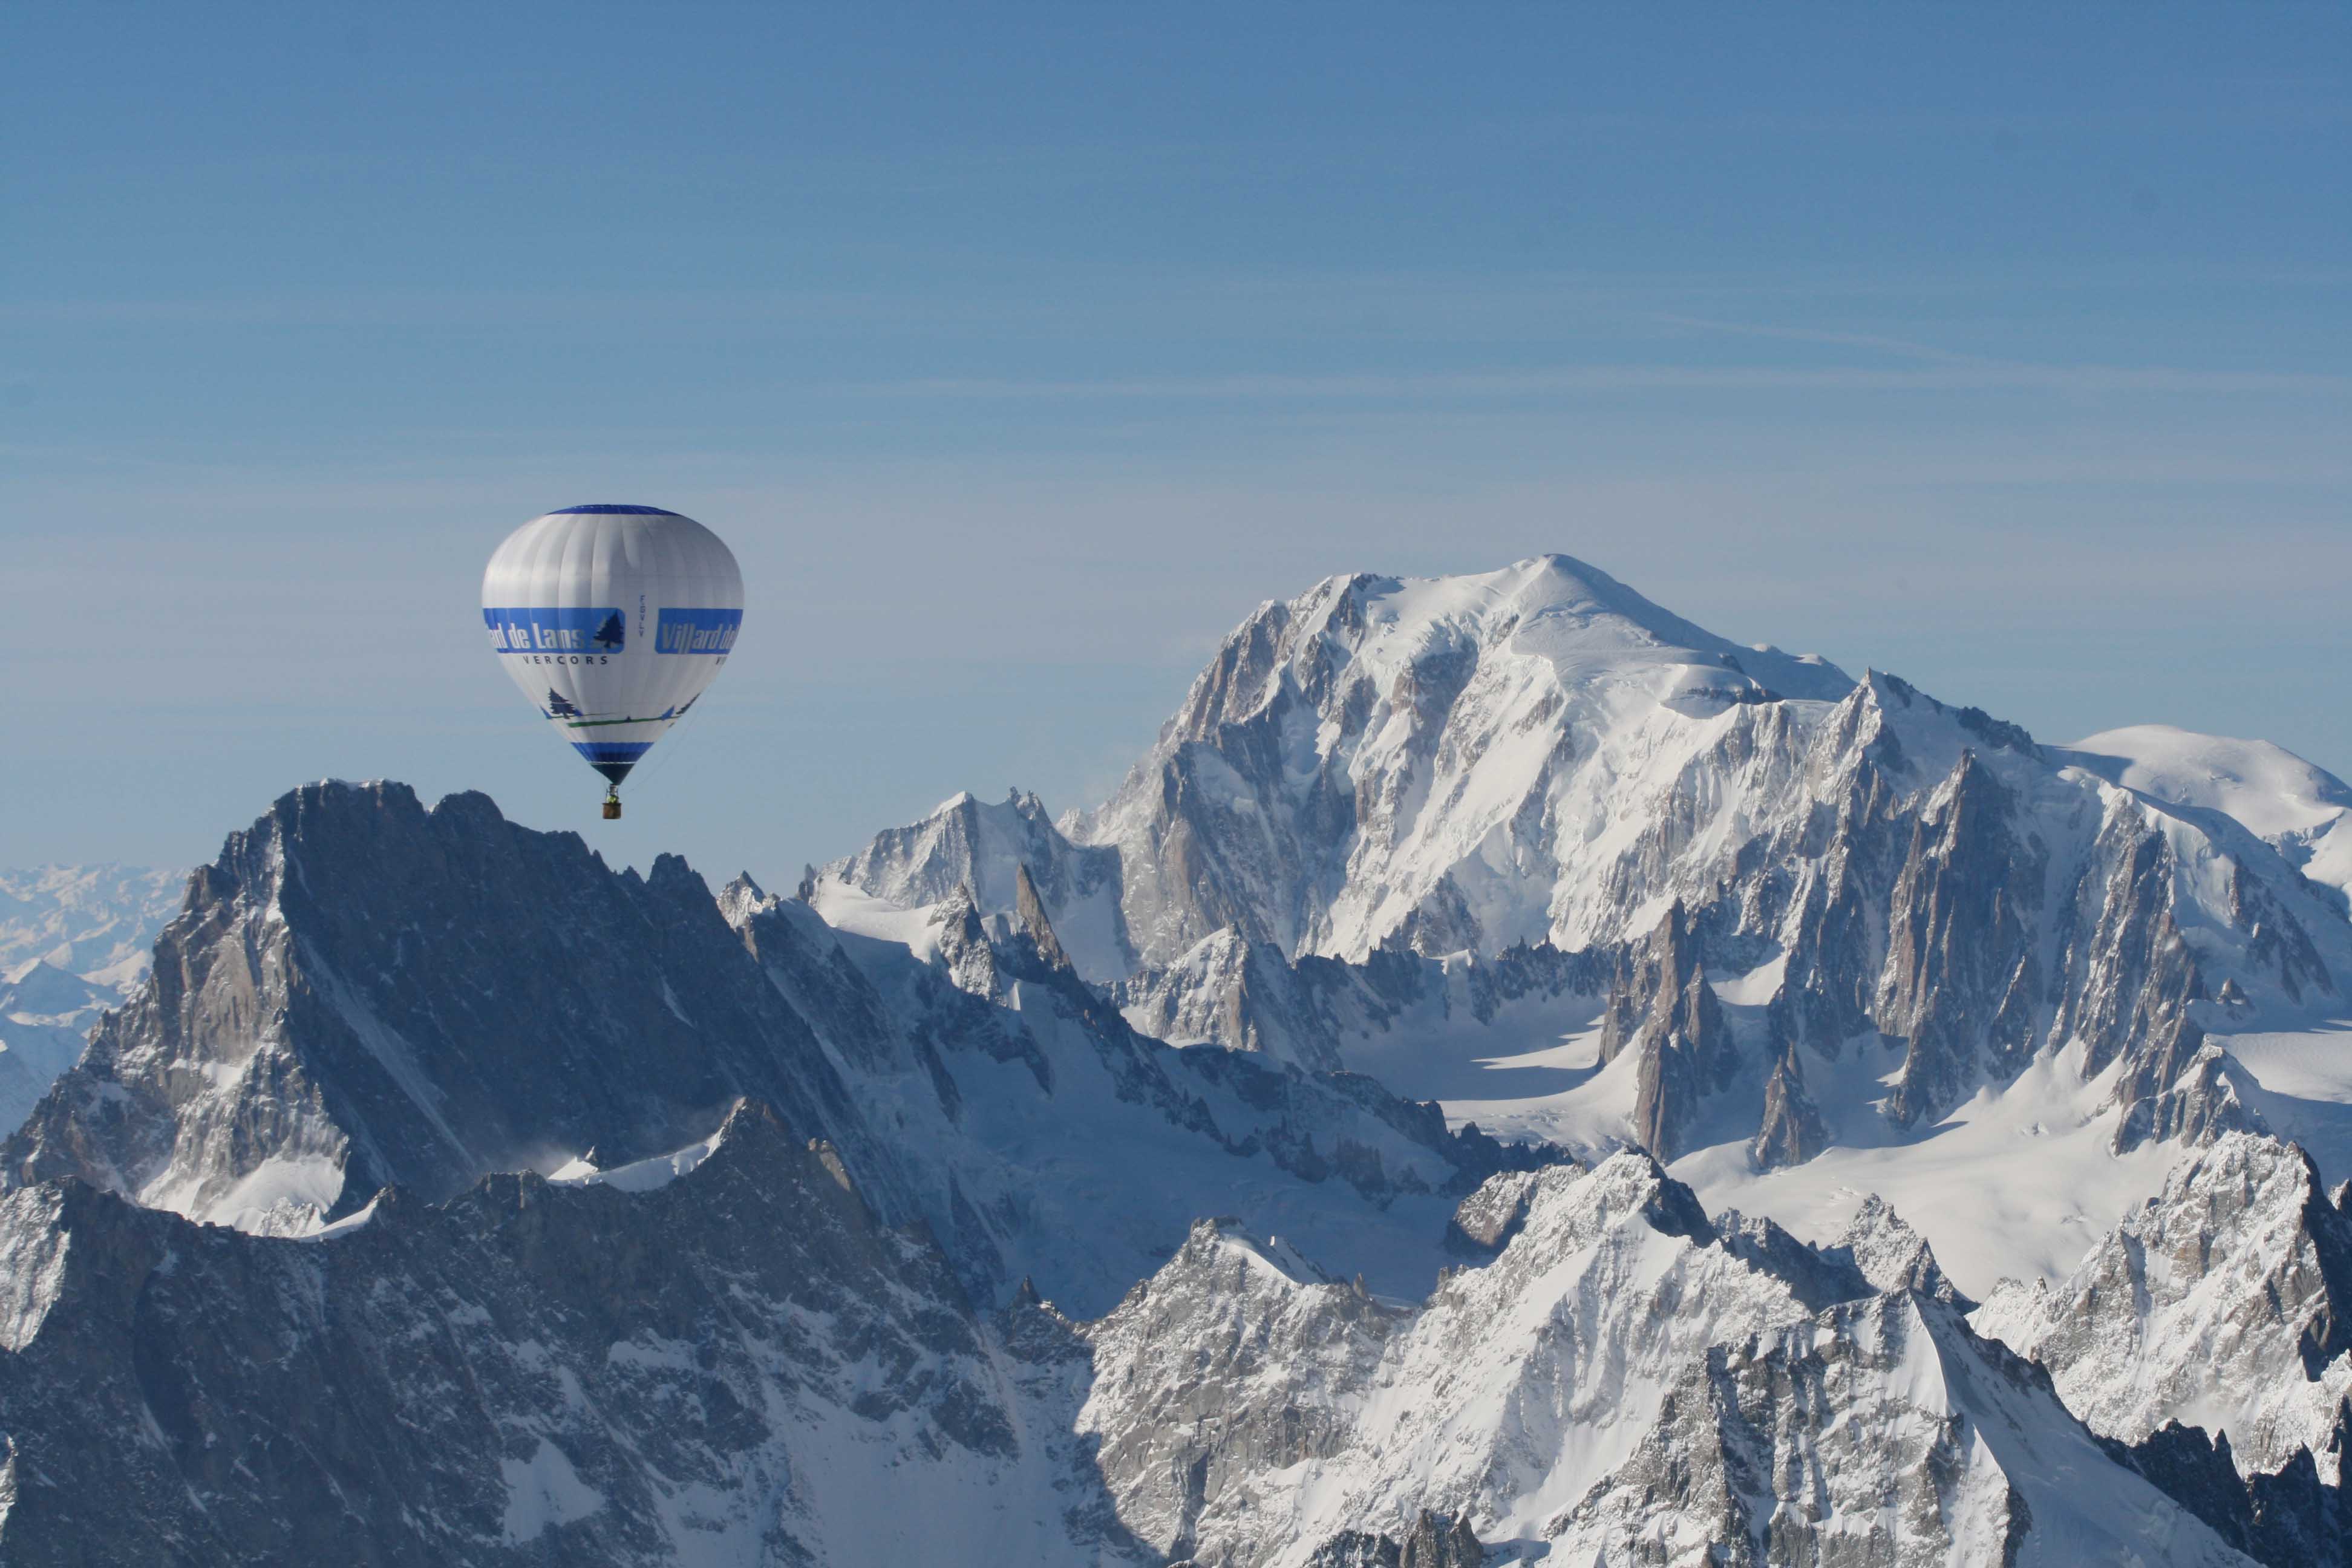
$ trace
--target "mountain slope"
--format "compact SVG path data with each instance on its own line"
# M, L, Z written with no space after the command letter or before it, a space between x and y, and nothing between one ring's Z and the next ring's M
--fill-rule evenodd
M89 1052L0 1152L13 1182L73 1175L150 1205L251 1229L300 1232L355 1211L390 1183L437 1202L499 1171L624 1164L705 1137L736 1098L757 1098L803 1137L826 1140L886 1224L926 1223L978 1293L1000 1297L1024 1275L1082 1310L1106 1306L1178 1243L1201 1212L1237 1213L1299 1233L1397 1289L1433 1273L1451 1200L1509 1158L1489 1139L1449 1132L1434 1106L1402 1103L1366 1079L1307 1074L1218 1050L1178 1051L1140 1037L1027 932L999 946L971 919L940 931L929 956L834 931L805 906L739 883L722 904L680 860L664 857L648 878L608 871L575 836L516 828L481 795L455 795L428 812L404 785L329 784L288 795L193 879L187 908L159 939L154 983L99 1028Z
M1087 1330L1097 1371L1079 1429L1100 1437L1099 1461L1123 1521L1150 1545L1206 1565L1301 1563L1324 1543L1400 1539L1428 1513L1453 1520L1519 1563L1830 1561L1889 1563L2116 1561L2224 1563L2244 1561L2147 1481L2107 1456L2028 1364L1971 1334L1954 1305L1907 1283L1933 1279L1932 1265L1883 1212L1832 1253L1806 1249L1767 1223L1710 1217L1644 1157L1621 1154L1587 1174L1556 1170L1533 1179L1520 1227L1490 1263L1458 1272L1421 1307L1381 1300L1325 1275L1280 1242L1204 1223L1170 1264Z
M0 1196L0 1554L29 1565L91 1561L772 1564L971 1563L1526 1563L1762 1561L2233 1563L2245 1561L2068 1418L2038 1373L1969 1332L1916 1237L1879 1210L1835 1249L1808 1249L1765 1222L1709 1215L1643 1156L1495 1180L1519 1227L1422 1305L1381 1298L1231 1220L1207 1222L1102 1321L1081 1324L1025 1293L997 1313L972 1310L947 1258L922 1234L883 1226L828 1148L806 1145L765 1108L740 1104L705 1144L593 1176L497 1175L438 1205L394 1189L310 1240L252 1237L135 1206L68 1178Z
M2199 734L2167 725L2149 724L2106 731L2074 743L2055 754L2139 794L2179 806L2224 814L2274 847L2314 881L2352 898L2352 786L2272 742Z
M2004 1284L1974 1316L1974 1326L2050 1367L2060 1394L2095 1430L2127 1443L2140 1443L2172 1420L2226 1435L2237 1465L2247 1474L2275 1472L2307 1450L2328 1484L2340 1479L2331 1443L2352 1393L2352 1221L2328 1198L2307 1155L2272 1139L2233 1133L2180 1161L2158 1194L2127 1215L2062 1283Z
M1076 842L1118 847L1128 926L1144 959L1163 963L1226 925L1288 952L1356 957L1394 941L1433 953L1550 939L1568 947L1625 934L1655 920L1578 896L1610 851L1580 834L1633 780L1670 777L1698 744L1706 724L1736 709L1783 698L1834 701L1852 683L1833 667L1763 649L1741 649L1662 610L1596 569L1554 555L1482 575L1433 580L1331 578L1294 601L1267 604L1235 631L1113 800L1066 825Z
M1632 1142L1669 1161L1704 1158L1711 1193L1824 1156L1898 1149L1987 1113L2073 1133L2089 1121L2113 1152L2266 1125L2308 1142L2329 1169L2352 1159L2352 1066L2328 1045L2329 1022L2352 1014L2352 922L2305 853L2341 786L2262 747L2176 738L2169 764L2042 746L2020 728L1874 671L1857 682L1822 663L1733 647L1569 557L1549 556L1454 579L1333 578L1237 627L1113 799L1048 831L1031 804L982 856L946 816L898 832L818 879L820 908L879 937L906 934L904 900L967 886L982 918L1010 917L1003 858L1034 858L1041 889L1065 885L1073 858L1115 850L1122 928L1139 963L1116 980L1087 972L1140 1028L1324 1068L1341 1063L1445 1101L1453 1119L1554 1138L1589 1153ZM1525 951L1562 977L1542 1007L1464 1010L1437 974L1391 962L1508 966ZM2181 782L2197 746L2224 752L2231 788ZM2104 1227L2142 1187L2084 1216Z
M964 887L982 910L1007 913L1016 907L1016 879L1024 869L1079 973L1090 982L1113 982L1130 972L1135 963L1119 904L1119 862L1115 851L1074 847L1057 831L1036 795L1014 792L1003 803L986 805L965 794L952 797L920 823L879 834L866 848L812 875L807 896L814 906L834 919L838 888L854 888L900 910L936 905Z
M665 1184L554 1184L530 1174L495 1177L436 1207L394 1188L323 1237L301 1242L253 1237L132 1206L73 1182L19 1190L0 1202L0 1254L20 1295L0 1322L0 1400L7 1434L0 1474L0 1558L26 1567L99 1562L766 1565L941 1561L1101 1564L1153 1561L1120 1527L1070 1425L1086 1358L1050 1314L1025 1305L997 1320L974 1315L937 1248L882 1227L835 1172L761 1108L739 1108L690 1174Z

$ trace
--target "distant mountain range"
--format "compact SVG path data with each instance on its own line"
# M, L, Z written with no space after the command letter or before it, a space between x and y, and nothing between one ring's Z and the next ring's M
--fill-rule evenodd
M21 1123L56 1077L73 1063L104 1009L120 1005L145 974L155 935L179 907L185 874L108 865L0 871L0 1126L12 1131Z
M2352 1433L2352 791L2275 747L2142 727L2059 747L1884 674L1727 642L1557 555L1453 579L1333 578L1239 626L1110 802L1055 819L1035 796L959 797L774 895L742 877L717 890L676 858L614 874L575 835L520 829L478 795L425 806L401 784L315 784L288 795L192 878L152 942L153 979L115 998L142 904L135 878L51 871L17 958L20 1012L90 1040L0 1149L0 1555L9 1561L478 1563L1410 1564L1653 1563L2338 1563L2352 1559L2340 1462Z

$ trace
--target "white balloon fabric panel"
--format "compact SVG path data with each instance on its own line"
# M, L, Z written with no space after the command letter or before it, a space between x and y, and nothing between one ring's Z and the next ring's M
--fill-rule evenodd
M736 561L719 536L690 518L656 508L598 504L541 515L516 531L492 554L483 582L483 615L492 650L526 696L583 757L615 784L707 689L733 648L742 615L741 582Z

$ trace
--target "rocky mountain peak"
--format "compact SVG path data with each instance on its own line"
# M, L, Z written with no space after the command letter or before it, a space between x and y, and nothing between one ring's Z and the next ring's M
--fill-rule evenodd
M740 872L723 888L718 897L717 902L722 917L730 926L740 931L753 916L772 907L773 900L747 871Z
M704 881L675 856L657 858L648 877L609 872L575 836L515 830L481 795L453 795L428 812L405 785L327 784L289 793L194 878L186 910L163 933L152 987L100 1027L87 1058L7 1145L7 1168L19 1181L75 1173L155 1205L224 1221L283 1207L336 1218L392 1182L438 1198L490 1171L531 1166L547 1150L597 1150L623 1161L703 1136L738 1095L755 1094L810 1128L828 1126L842 1089L804 1028L749 965ZM749 1045L761 1038L807 1043L782 1053Z
M1924 1237L1905 1222L1883 1198L1874 1193L1866 1196L1837 1244L1828 1250L1828 1256L1851 1262L1873 1289L1880 1291L1910 1290L1968 1312L1976 1306L1958 1292L1944 1276Z
M1683 903L1676 900L1644 942L1632 949L1620 963L1602 1016L1600 1053L1604 1063L1630 1050L1638 1056L1638 1089L1633 1115L1634 1140L1659 1158L1671 1160L1685 1151L1702 1100L1727 1087L1739 1068L1739 1052L1716 994L1703 973L1703 959Z
M1051 967L1076 973L1075 966L1059 942L1044 903L1024 863L1016 868L1014 917L1018 931L1034 946L1041 962Z
M856 920L842 909L835 889L846 887L900 910L939 905L961 888L981 914L1015 913L1021 880L1027 878L1034 907L1048 917L1070 963L1088 980L1108 984L1130 972L1135 961L1119 905L1120 871L1117 854L1074 845L1058 830L1036 795L1016 790L993 805L960 793L919 823L879 834L865 849L823 868L810 879L811 900L827 915Z
M1501 1251L1523 1228L1541 1180L1538 1172L1503 1172L1490 1177L1457 1207L1449 1229L1449 1237L1462 1253L1489 1257Z

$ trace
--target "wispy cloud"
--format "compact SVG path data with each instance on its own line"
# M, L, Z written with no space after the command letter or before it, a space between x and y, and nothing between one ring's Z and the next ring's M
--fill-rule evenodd
M2005 363L1948 350L1892 335L1768 324L1739 322L1685 315L1664 315L1657 319L1665 324L1724 335L1881 351L1902 357L1942 364L1989 364Z
M1990 390L2037 390L2068 394L2222 394L2342 393L2352 389L2352 377L2319 373L2265 372L2099 364L2048 364L1952 357L1916 368L1765 365L1738 366L1623 363L1518 370L1292 375L1258 374L1203 376L1100 378L930 378L845 384L837 390L855 395L981 398L1270 399L1495 398L1601 394L1654 389L1692 391L1969 392Z

